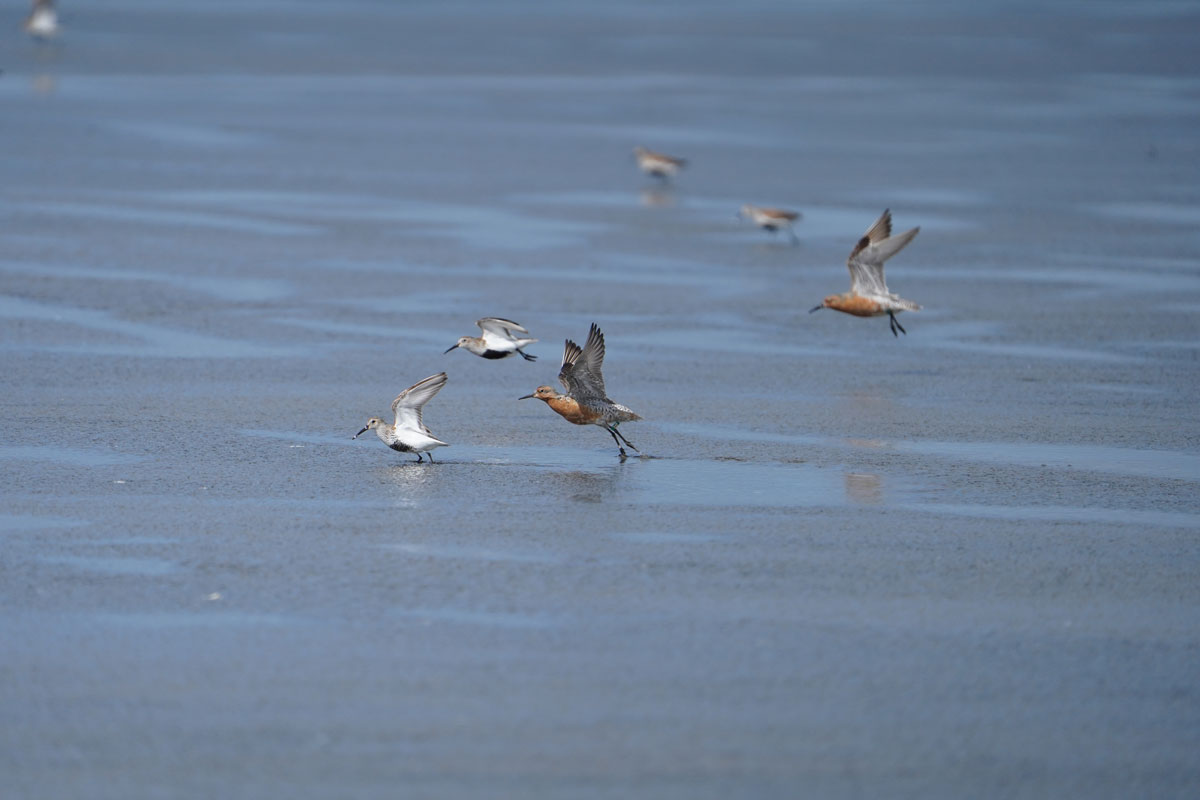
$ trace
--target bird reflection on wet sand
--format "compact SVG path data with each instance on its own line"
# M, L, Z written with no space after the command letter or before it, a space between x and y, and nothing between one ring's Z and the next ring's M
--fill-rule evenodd
M668 187L648 187L641 190L639 197L642 205L648 207L659 207L663 208L674 207L677 203L674 191Z
M577 502L597 504L604 503L616 498L618 477L625 471L618 468L612 468L596 472L575 470L545 473L540 480L546 492L552 492L556 497Z
M882 482L879 475L867 473L848 473L843 474L847 501L852 504L865 504L876 505L883 502Z

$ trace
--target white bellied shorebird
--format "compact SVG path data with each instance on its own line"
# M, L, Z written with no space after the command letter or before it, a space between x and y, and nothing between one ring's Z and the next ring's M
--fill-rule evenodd
M486 359L501 359L517 353L528 361L535 361L537 357L523 352L522 347L538 342L537 338L519 337L514 332L528 334L529 330L510 320L486 317L478 320L476 324L483 331L480 337L461 337L456 344L445 351L446 354L457 348L461 348Z
M388 447L399 452L417 454L417 462L422 461L422 453L429 453L429 462L433 462L431 450L449 444L436 438L422 420L422 408L447 382L447 374L443 372L424 379L405 390L394 399L391 408L395 415L394 423L390 424L377 417L370 418L362 429L351 438L356 438L368 430L375 430L378 436Z
M738 214L739 218L748 219L761 228L774 234L780 230L787 230L792 244L797 244L799 241L793 229L793 223L803 217L799 212L776 208L761 207L745 204L741 208Z
M906 332L894 315L902 311L916 311L922 308L917 303L904 299L889 291L884 278L884 263L908 244L919 232L919 226L892 237L890 210L885 210L854 247L846 263L851 276L851 288L849 292L825 297L821 304L811 309L810 314L825 307L861 317L889 315L891 330L895 336Z
M634 148L633 152L640 170L648 175L658 178L665 182L678 173L687 163L686 159L674 157L645 149L639 146Z
M593 322L585 346L581 348L568 338L565 343L562 365L558 376L567 394L562 394L549 385L538 386L534 393L518 399L538 398L542 400L567 421L579 425L594 424L608 431L618 445L621 458L627 457L623 444L640 453L617 429L621 422L643 419L628 408L606 397L602 368L605 351L604 334Z
M58 34L60 30L56 11L53 0L33 0L31 11L23 25L24 30L33 37L44 40L52 38Z

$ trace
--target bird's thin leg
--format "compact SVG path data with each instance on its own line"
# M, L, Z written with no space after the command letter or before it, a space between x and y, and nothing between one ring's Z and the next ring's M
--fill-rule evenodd
M619 455L623 458L627 457L627 455L619 440L617 439L617 435L615 430L611 428L605 428L611 433L609 434L613 436L614 442L618 444Z
M433 453L429 452L425 454L428 458L430 463L433 463L434 461L432 457L432 454Z
M421 454L419 452L415 455L417 455L417 463L422 463L423 461Z
M614 434L614 438L619 437L621 442L622 441L631 448L640 453L640 450L630 442L619 432L615 426L608 429Z
M538 356L531 355L526 353L518 347L516 352L522 356L525 360L530 361L536 361Z
M898 338L897 329L906 335L906 331L896 318L893 312L889 311L890 322L892 331L894 335Z

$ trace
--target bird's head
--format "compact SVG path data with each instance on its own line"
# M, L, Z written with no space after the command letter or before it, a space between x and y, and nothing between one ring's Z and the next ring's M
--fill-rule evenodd
M373 430L385 425L384 421L382 419L375 417L371 417L367 422L364 427L353 436L352 439L356 439L360 435L369 430Z
M552 387L547 385L543 385L536 388L535 392L521 397L517 399L528 399L532 398L541 399L545 401L556 398L560 394Z

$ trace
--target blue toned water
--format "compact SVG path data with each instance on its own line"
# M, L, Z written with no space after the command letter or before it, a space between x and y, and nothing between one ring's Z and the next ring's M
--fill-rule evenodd
M1195 797L1199 792L1200 498L1200 268L1196 3L713 3L669 4L62 0L64 37L49 47L0 33L5 158L0 161L0 673L0 794L8 798L408 797L698 798L883 797ZM621 461L604 430L571 426L525 394L555 381L564 338L581 340L594 320L607 332L607 391L646 418L621 429L644 455ZM900 317L909 334L893 338L886 322L808 309L850 285L844 259L867 225L889 206L897 229L922 231L888 266L889 287L925 307ZM407 385L445 369L451 378L423 418L449 444L423 465L354 433ZM488 361L445 349L490 314L529 326L539 361ZM743 202L801 210L795 247L734 217ZM638 175L630 151L638 143L690 159L671 187Z

